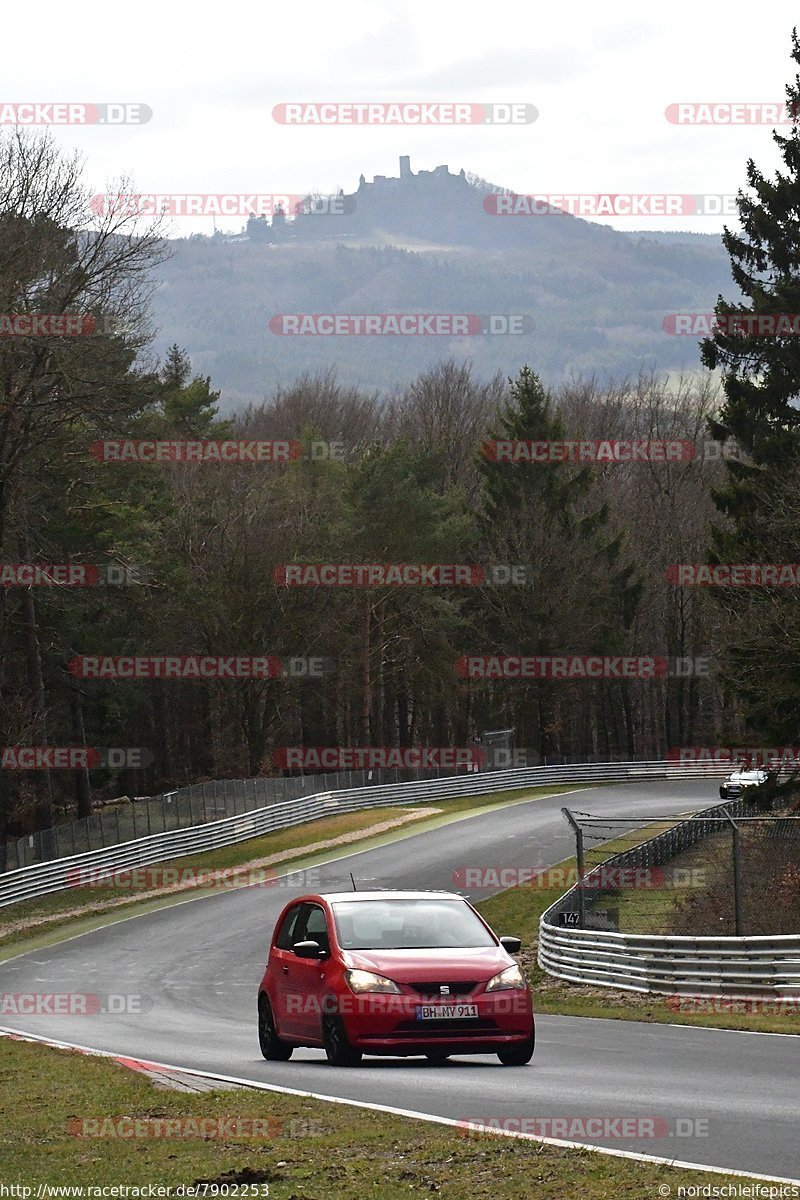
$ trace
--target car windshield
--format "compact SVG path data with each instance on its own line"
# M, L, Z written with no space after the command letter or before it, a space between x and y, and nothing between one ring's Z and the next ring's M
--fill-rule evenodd
M339 942L343 949L435 949L484 947L496 944L490 933L467 904L459 900L425 898L337 903L333 905Z

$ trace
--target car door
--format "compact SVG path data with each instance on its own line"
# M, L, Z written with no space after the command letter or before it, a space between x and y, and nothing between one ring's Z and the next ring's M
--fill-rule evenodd
M303 959L292 953L287 961L288 969L285 975L287 982L287 1029L292 1036L319 1040L321 1036L321 1021L322 995L326 976L325 967L327 960ZM330 933L325 912L318 904L306 903L292 931L291 940L293 945L298 942L312 940L317 942L330 955Z
M290 995L290 964L295 958L291 951L295 929L302 918L306 906L299 902L287 910L282 919L270 952L268 977L272 985L271 992L272 1006L278 1034L282 1036L288 1033L294 1015L289 1010L293 1002Z

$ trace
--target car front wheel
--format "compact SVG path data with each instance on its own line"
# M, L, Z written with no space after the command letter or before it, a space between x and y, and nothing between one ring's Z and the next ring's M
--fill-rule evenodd
M261 1052L264 1058L271 1061L288 1061L292 1055L293 1047L280 1039L277 1035L273 1014L269 1000L265 993L260 993L258 1001L258 1033Z
M505 1066L521 1066L527 1064L533 1056L535 1044L535 1034L532 1034L529 1040L518 1046L510 1046L498 1051L498 1057L501 1063Z
M362 1058L362 1052L353 1047L348 1040L342 1020L339 1016L329 1014L324 1017L322 1029L323 1042L328 1062L335 1066L357 1066Z

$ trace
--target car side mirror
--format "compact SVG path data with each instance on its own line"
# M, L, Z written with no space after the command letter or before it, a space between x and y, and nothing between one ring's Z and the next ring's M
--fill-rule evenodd
M296 943L292 948L293 952L297 957L305 959L318 959L324 956L322 948L318 942L311 940L307 940Z
M521 938L510 936L500 937L500 943L507 952L511 954L516 954L520 952L521 948Z

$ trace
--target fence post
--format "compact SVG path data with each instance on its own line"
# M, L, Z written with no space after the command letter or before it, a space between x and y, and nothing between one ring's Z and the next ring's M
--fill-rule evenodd
M583 836L582 830L573 817L569 809L562 807L561 811L574 831L576 838L576 856L578 876L578 899L579 925L580 929L585 929L585 898L583 886L585 871Z
M742 937L741 894L740 856L740 833L737 825L726 808L722 808L722 812L731 824L732 832L732 855L734 902L735 936Z

